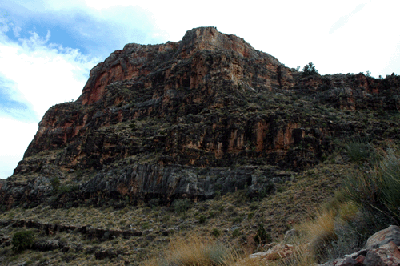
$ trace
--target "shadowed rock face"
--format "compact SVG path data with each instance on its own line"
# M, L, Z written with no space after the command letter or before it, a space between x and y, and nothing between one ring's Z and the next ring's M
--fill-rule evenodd
M216 191L228 192L241 187L251 188L250 192L261 190L283 180L275 172L281 169L298 171L316 164L334 149L332 139L356 135L381 136L385 131L391 139L397 135L388 129L397 127L397 121L371 124L365 117L352 113L368 111L397 112L400 106L399 97L400 77L393 75L379 81L359 73L301 77L301 73L285 66L272 56L256 50L238 36L219 33L214 27L202 27L187 31L181 42L155 45L128 44L121 50L115 51L103 62L94 67L79 99L74 102L55 105L48 110L39 124L39 129L14 173L8 180L0 183L0 201L10 206L19 202L37 202L51 193L50 180L56 177L64 184L74 184L75 190L64 194L62 202L67 202L72 196L78 198L93 198L97 191L105 191L104 197L129 197L131 201L144 200L156 197L166 201L179 197L202 198L212 197ZM248 176L231 170L249 165L253 167ZM225 169L218 175L212 174L215 166Z

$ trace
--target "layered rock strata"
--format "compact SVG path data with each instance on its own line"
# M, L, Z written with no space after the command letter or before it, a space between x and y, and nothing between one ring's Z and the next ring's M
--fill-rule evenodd
M372 121L369 111L380 112L384 115L398 112L400 104L400 78L395 74L379 80L360 74L316 75L304 77L298 71L288 68L272 56L256 50L238 36L222 34L213 27L202 27L187 31L181 42L156 45L127 44L122 50L115 51L103 62L94 67L79 99L74 102L55 105L48 110L39 124L39 130L9 180L0 182L0 201L5 207L22 203L37 203L58 191L61 198L56 202L67 202L66 198L93 199L96 193L108 197L129 197L130 202L140 202L156 197L166 202L178 197L203 198L211 197L218 191L223 193L240 188L249 189L249 194L267 189L279 179L279 170L298 171L317 164L335 149L335 140L355 135L381 140L385 138L397 139L398 120ZM54 178L67 188L62 193L54 188ZM241 169L252 169L243 174Z

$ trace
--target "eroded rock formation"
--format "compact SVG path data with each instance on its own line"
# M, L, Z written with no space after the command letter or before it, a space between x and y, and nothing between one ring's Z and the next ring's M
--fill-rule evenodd
M216 191L228 192L238 188L251 188L249 193L265 189L282 180L277 173L281 170L298 171L316 164L325 158L334 148L334 139L355 135L394 138L399 138L393 129L398 127L398 121L371 121L368 111L397 112L400 105L399 97L400 79L396 74L379 81L361 74L316 75L304 77L298 72L285 66L272 56L256 50L238 36L222 34L213 27L202 27L187 31L181 42L156 45L127 44L122 50L115 51L103 62L94 67L79 99L74 102L55 105L48 110L39 125L39 129L21 161L10 178L0 183L0 201L6 206L24 203L38 203L54 192L51 181L56 178L67 188L56 202L67 202L66 198L93 198L96 193L110 197L128 197L134 202L155 197L168 201L177 197L203 198L212 197ZM244 174L242 169L251 169Z

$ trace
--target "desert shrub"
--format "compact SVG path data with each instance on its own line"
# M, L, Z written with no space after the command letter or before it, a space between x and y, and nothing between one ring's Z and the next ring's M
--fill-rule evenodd
M238 228L234 229L234 231L232 233L232 237L235 237L233 238L238 237L242 234L241 233L240 230Z
M254 239L255 243L259 244L263 244L270 243L272 241L271 237L267 232L263 226L262 224L258 224L257 234L254 237Z
M324 211L317 214L316 219L306 222L305 222L298 226L297 229L302 237L306 241L310 243L308 248L310 252L308 253L311 259L321 262L325 260L327 256L327 252L331 247L332 242L337 239L334 229L335 211Z
M64 185L60 185L62 186L58 186L57 191L60 194L68 193L70 192L79 190L79 186L77 185L71 185L73 186L69 185L70 186Z
M160 204L160 200L155 198L151 199L150 199L148 203L149 207L154 208L159 206Z
M311 62L310 62L305 66L303 67L302 72L302 76L305 77L311 75L318 74L318 72L315 68L314 64Z
M20 252L25 250L29 248L33 245L35 238L34 233L31 231L20 231L22 232L17 232L13 235L12 242L13 248L12 248L14 252Z
M344 190L336 192L334 198L324 205L313 220L304 222L296 226L296 230L300 233L299 242L303 244L309 242L308 251L301 254L296 259L307 261L314 261L320 263L355 252L363 247L367 239L374 233L379 230L383 229L389 225L391 221L386 212L381 211L383 204L378 205L382 197L375 196L382 193L379 192L379 182L374 179L372 182L368 175L356 174L351 174L352 183L351 192L350 194L348 182Z
M202 215L198 218L198 222L201 224L204 224L205 223L207 219L206 216Z
M209 238L206 238L195 235L187 237L177 237L172 240L169 245L159 258L157 258L144 262L143 265L148 266L187 266L203 265L207 266L228 265L235 260L236 256L234 250L221 243Z
M358 162L368 160L374 157L374 149L372 144L364 142L361 140L357 140L359 141L354 141L349 143L345 145L345 149L350 160L350 161L354 162Z
M390 149L385 157L378 165L375 170L376 179L380 180L379 186L380 192L381 200L385 205L388 210L395 218L398 222L400 219L399 213L400 201L400 157L395 154L394 150Z
M336 218L335 227L334 231L336 236L335 240L331 242L331 246L327 253L327 259L333 259L338 257L342 257L347 254L350 254L361 249L365 244L368 238L377 231L385 228L386 227L382 221L382 215L378 215L372 214L363 210L359 210L356 214L346 221Z
M240 216L238 216L233 219L233 223L237 224L242 222L244 218L241 214Z
M173 202L173 208L175 212L180 213L184 213L189 209L190 205L190 201L187 199L178 199Z
M275 190L275 184L271 182L263 185L263 188L258 191L253 191L249 189L247 192L247 197L252 201L260 201L266 197L272 194Z
M383 215L392 222L398 224L400 221L400 216L398 209L400 206L400 184L400 159L393 149L389 149L381 158L381 159L374 162L370 170L371 171L362 171L353 173L348 175L344 183L344 189L348 197L355 202L361 205L365 210L377 215Z
M211 263L211 265L222 265L229 255L230 251L231 252L226 246L219 242L217 242L210 245L206 248L206 255L209 259Z
M219 237L221 234L220 230L219 230L216 228L214 228L211 233L214 237Z
M136 124L133 122L129 124L130 129L132 130L136 130L137 128Z
M257 210L259 206L259 203L255 202L252 202L249 207L251 211Z
M53 189L53 193L56 193L54 194L58 193L59 187L60 185L60 181L58 177L55 177L51 179L50 182L52 189Z
M145 222L143 223L142 223L141 227L142 225L142 229L149 229L151 226L149 222Z
M353 172L348 174L344 182L344 189L347 194L348 198L360 204L368 209L372 208L373 209L375 205L379 204L380 191L379 186L379 180L376 179L376 176L372 175L371 172L367 173L363 172Z
M345 201L347 202L343 202L338 209L338 211L337 215L339 219L345 222L349 222L355 219L356 216L359 212L359 206L355 203L352 201Z
M253 212L249 212L251 213L248 213L247 219L252 219L254 217L255 213Z

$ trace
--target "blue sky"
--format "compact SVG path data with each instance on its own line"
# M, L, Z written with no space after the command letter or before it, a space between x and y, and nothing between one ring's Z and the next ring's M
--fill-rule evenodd
M400 36L398 32L400 3L396 0L342 1L249 1L244 2L208 1L197 2L183 1L131 1L122 0L104 1L100 0L38 1L0 0L0 122L2 126L0 133L0 178L6 178L11 175L37 130L39 122L48 108L55 104L78 98L88 78L90 69L115 50L120 49L127 43L153 44L180 40L187 30L200 26L215 26L223 33L234 34L246 40L256 49L273 55L288 67L304 66L311 60L321 74L370 72L375 77L393 73L400 74Z

